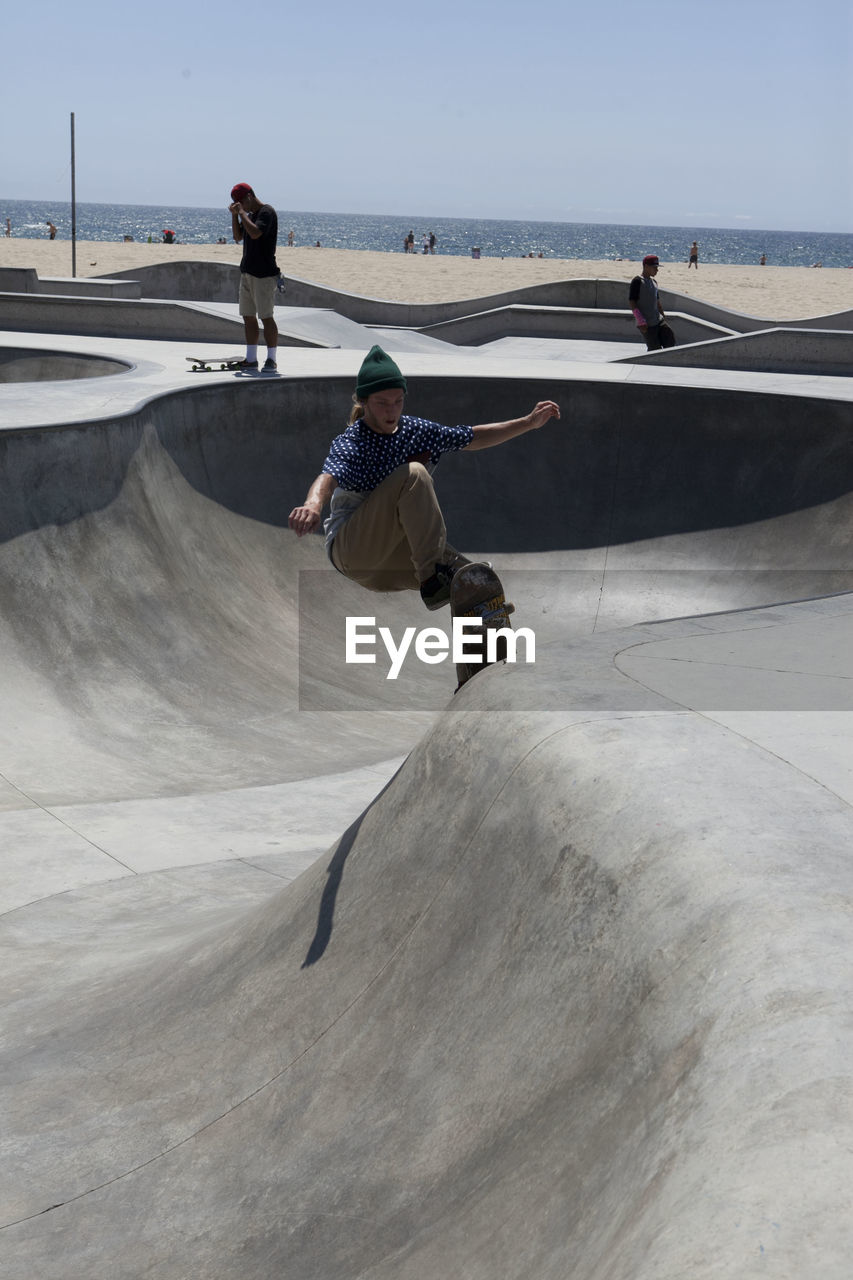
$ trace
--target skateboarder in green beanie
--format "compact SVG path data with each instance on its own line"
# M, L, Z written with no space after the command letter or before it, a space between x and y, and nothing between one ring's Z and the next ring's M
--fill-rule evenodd
M331 511L325 522L326 550L333 565L344 575L373 591L419 590L427 609L435 610L449 601L452 575L466 560L447 543L445 525L430 473L443 453L492 447L539 427L561 414L554 401L540 401L526 416L500 423L450 427L403 413L407 382L396 364L380 346L373 346L360 367L348 428L333 440L322 468L302 504L290 512L289 525L300 537L317 529L327 503Z

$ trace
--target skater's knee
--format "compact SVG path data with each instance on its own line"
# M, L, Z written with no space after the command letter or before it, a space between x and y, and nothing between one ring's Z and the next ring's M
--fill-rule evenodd
M432 477L426 464L429 460L429 454L423 454L424 462L419 459L414 459L400 465L386 477L383 485L388 491L400 494L414 491L428 487L433 488Z
M420 458L411 460L404 465L408 478L412 485L418 485L427 484L432 487L432 477L428 469L429 454L424 454Z

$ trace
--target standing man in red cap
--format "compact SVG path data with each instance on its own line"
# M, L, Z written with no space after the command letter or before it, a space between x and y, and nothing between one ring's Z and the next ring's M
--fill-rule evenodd
M263 372L276 372L278 330L274 318L274 303L279 271L275 258L277 239L277 214L273 207L258 200L252 188L247 183L238 183L232 188L230 209L234 242L243 244L239 309L244 322L246 345L246 356L242 367L247 370L258 370L259 318L262 323L267 350L267 357L263 367Z
M675 335L666 321L664 310L660 300L656 278L659 267L659 257L655 254L648 254L643 259L641 276L634 277L629 288L629 303L636 323L649 351L675 346Z

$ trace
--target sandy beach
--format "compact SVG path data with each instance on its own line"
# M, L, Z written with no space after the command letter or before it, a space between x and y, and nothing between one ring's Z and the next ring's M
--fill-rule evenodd
M628 282L640 269L639 264L627 261L593 261L569 259L505 259L484 257L478 260L460 257L285 246L279 245L278 263L285 274L366 296L406 302L431 302L483 297L531 284L581 278L603 278ZM663 261L658 278L660 286L755 317L786 320L827 315L853 309L853 270L799 267L708 265L700 263L698 272L682 262ZM239 263L241 251L238 245L177 245L77 241L77 277L122 273L132 279L134 270L145 265L187 259ZM30 240L0 237L0 266L35 267L41 278L72 276L71 241Z

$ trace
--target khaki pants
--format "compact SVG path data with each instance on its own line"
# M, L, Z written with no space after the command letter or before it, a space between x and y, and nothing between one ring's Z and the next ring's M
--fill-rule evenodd
M425 466L417 462L410 462L397 468L365 499L336 535L332 547L332 561L345 575L366 588L377 591L415 590L435 572L435 565L443 559L446 541L446 529L431 477Z

